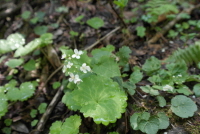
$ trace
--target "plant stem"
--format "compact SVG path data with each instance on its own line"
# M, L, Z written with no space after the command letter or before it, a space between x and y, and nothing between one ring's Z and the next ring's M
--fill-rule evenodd
M101 127L99 123L98 125L97 123L96 134L100 134Z

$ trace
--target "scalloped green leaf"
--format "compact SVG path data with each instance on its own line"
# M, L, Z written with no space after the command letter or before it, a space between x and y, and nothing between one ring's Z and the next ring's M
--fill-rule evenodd
M37 38L39 39L35 39L27 44L25 47L22 46L17 49L14 55L14 57L24 56L36 49L38 47L39 47L42 42L41 39Z
M121 66L125 66L128 62L130 55L131 51L129 47L125 46L124 46L118 50L120 51L116 53L118 54L115 54L119 57L120 61L119 59L119 65Z
M0 92L0 120L1 118L1 117L5 115L8 110L8 104L7 100L8 100L5 94L4 94Z
M79 110L83 113L85 117L92 117L95 123L99 124L101 123L105 125L116 122L116 120L120 118L122 113L125 112L125 107L126 109L127 104L126 102L127 98L126 94L122 91L117 83L108 78L102 76L90 75L91 76L82 79L83 83L82 81L78 86L78 89L75 90L70 93L66 93L62 100L70 109L75 110Z
M179 95L175 96L173 99L172 97L171 104L171 108L172 112L176 114L178 116L184 118L192 117L193 116L195 111L197 111L197 107L195 103L189 98L185 96L181 95Z
M143 132L149 134L156 134L159 128L159 120L158 119L154 117L150 117L148 121L142 120L139 124L139 129Z
M21 46L25 44L25 40L23 36L22 35L18 33L14 33L14 34L9 35L6 40L2 39L1 41L0 39L0 54L2 54L15 50Z
M195 84L193 88L193 90L196 96L199 97L200 97L200 83L196 84Z
M120 70L118 65L114 60L114 59L109 57L105 57L101 62L92 66L93 69L92 69L94 73L95 73L101 76L110 77L121 76Z
M142 69L148 74L146 75L150 75L156 71L160 69L161 65L160 59L159 61L156 57L153 56L151 57L145 61L144 66L143 64Z
M68 119L67 117L64 123L63 123L60 121L58 121L54 122L50 128L50 134L78 134L79 132L79 127L81 124L81 118L77 115L73 115L75 116L70 116Z
M34 93L35 89L36 89L34 83L30 82L26 82L21 84L19 89L15 87L9 86L11 87L7 87L7 96L9 99L10 100L15 101L19 100L22 101L26 100L31 97Z

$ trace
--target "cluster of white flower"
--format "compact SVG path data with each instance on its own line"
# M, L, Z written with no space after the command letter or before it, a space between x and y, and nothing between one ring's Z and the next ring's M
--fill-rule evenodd
M79 75L77 74L69 73L70 77L69 80L70 82L74 82L76 84L82 81L79 77ZM74 49L74 54L70 57L69 58L70 60L72 56L72 58L80 59L80 55L84 54L83 53L83 51L79 51L76 49ZM80 66L80 71L82 71L84 73L90 72L91 70L91 68L90 67L85 64L87 63L83 63L81 67ZM71 68L73 65L73 63L69 61L68 60L67 65L64 65L63 68L63 72L64 74L67 68ZM66 58L66 54L63 54L61 58L62 59Z
M173 87L169 85L166 85L163 87L163 91L173 91Z

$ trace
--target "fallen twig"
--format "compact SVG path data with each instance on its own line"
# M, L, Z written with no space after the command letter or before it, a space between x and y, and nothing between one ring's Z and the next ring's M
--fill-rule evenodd
M113 33L120 29L120 27L119 27L115 28L115 29L111 31L103 37L102 38L98 40L94 43L93 44L86 48L85 49L86 51L89 50L98 44L107 37L111 35Z
M152 37L148 42L148 44L154 43L155 42L166 33L179 21L182 19L181 15L182 13L186 13L190 14L192 11L193 10L196 8L199 8L200 6L200 4L199 4L195 6L192 5L187 9L178 14L175 19L171 21L161 29L163 30L155 34L156 35Z

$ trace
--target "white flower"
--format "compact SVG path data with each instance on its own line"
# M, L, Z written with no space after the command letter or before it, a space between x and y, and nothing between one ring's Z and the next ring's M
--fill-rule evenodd
M163 91L173 91L173 87L169 85L166 85L163 87Z
M62 54L61 60L62 59L66 58L66 54Z
M180 75L179 73L178 77L182 77L181 73Z
M78 77L80 76L76 74L75 76L73 73L70 73L70 76L69 81L72 82L72 80L75 84L81 82L82 80Z
M67 67L68 66L64 65L62 71L64 74L66 71Z
M84 72L85 73L87 73L87 71L91 71L91 68L88 66L86 66L86 62L85 64L84 62L80 68L80 70Z
M72 55L72 58L75 58L80 59L80 55L83 54L83 51L79 51L76 49L74 49L74 53L76 53Z
M72 68L70 67L74 64L70 62L69 61L66 67L68 68Z

